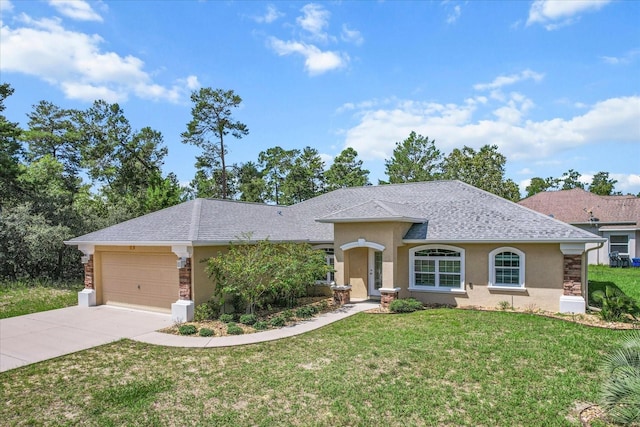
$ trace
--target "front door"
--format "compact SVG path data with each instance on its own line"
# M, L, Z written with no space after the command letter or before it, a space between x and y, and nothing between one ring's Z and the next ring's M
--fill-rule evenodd
M380 292L379 289L382 288L382 251L378 251L370 248L369 253L368 267L369 267L368 282L369 296L380 296Z

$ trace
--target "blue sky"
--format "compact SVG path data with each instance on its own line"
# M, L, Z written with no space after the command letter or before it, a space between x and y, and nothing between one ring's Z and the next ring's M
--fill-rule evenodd
M233 89L244 101L233 115L249 127L250 135L230 142L228 162L256 161L259 152L278 145L288 149L310 146L319 150L327 164L346 147L356 148L373 182L384 178L384 159L391 156L395 143L406 138L412 130L432 139L446 155L454 148L495 144L507 158L507 176L524 188L531 177L559 177L570 168L581 172L586 183L599 171L609 172L623 193L640 194L640 2L630 1L415 1L260 2L256 1L30 1L0 0L1 19L0 48L1 81L10 83L16 91L6 102L5 116L24 125L33 105L44 99L64 108L87 109L96 98L119 103L135 129L149 126L161 132L169 149L164 172L174 171L184 184L193 178L196 148L182 144L179 138L190 118L189 94L200 87Z

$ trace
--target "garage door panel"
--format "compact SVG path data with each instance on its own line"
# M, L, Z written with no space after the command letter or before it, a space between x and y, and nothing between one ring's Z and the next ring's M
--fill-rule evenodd
M179 295L178 284L178 270L176 266L176 256L172 254L153 254L103 253L102 258L102 287L103 303L148 307L156 309L169 310L172 303L176 301Z

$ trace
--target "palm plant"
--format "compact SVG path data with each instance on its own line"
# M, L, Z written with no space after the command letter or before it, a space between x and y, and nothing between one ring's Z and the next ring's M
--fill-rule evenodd
M603 365L603 371L608 377L602 387L601 400L603 408L613 422L624 425L640 425L640 331L635 330L626 337L621 346L608 355L605 359Z

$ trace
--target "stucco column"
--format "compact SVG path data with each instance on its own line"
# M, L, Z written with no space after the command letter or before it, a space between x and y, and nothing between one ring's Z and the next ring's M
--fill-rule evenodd
M582 294L582 260L585 248L585 244L561 244L560 249L563 255L563 294L560 298L560 313L586 313L586 302Z
M82 251L83 255L80 259L84 265L84 289L78 293L78 306L87 307L95 306L96 304L95 275L94 256L95 247L91 245L81 245L77 248Z
M171 305L171 309L172 319L176 322L188 322L193 320L195 305L192 299L192 254L193 250L192 247L184 245L174 245L171 250L178 257L177 266L179 275L178 280L178 300Z

